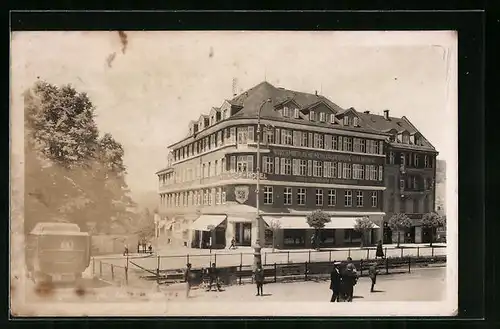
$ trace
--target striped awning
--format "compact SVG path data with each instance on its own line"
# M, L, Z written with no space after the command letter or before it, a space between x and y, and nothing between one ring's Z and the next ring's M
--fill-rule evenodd
M220 225L227 217L226 215L201 215L200 217L193 222L190 228L193 230L202 231L210 231Z

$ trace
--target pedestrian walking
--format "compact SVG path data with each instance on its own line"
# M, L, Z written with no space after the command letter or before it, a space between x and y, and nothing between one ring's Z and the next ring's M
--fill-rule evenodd
M384 258L385 256L383 250L382 241L379 240L377 244L376 251L376 258Z
M231 241L231 245L230 245L229 249L236 249L236 245L235 244L236 242L234 236Z
M187 263L186 265L186 269L184 274L184 278L186 285L186 298L189 298L189 294L192 286L194 276L191 270L192 265L190 264L192 263Z
M255 270L254 277L256 284L257 288L257 292L256 296L260 296L259 295L263 296L263 286L265 277L264 275L264 271L261 264L259 263L258 263Z
M334 261L333 265L333 269L331 273L330 282L330 290L332 290L332 295L330 303L331 302L339 302L340 295L341 291L341 275L339 269L340 262L336 262Z
M376 283L377 273L378 275L377 267L377 263L372 263L369 268L369 276L371 280L371 287L370 292L374 292L374 287Z
M211 291L212 289L212 285L215 284L217 289L217 291L221 291L220 283L219 281L218 270L215 263L212 263L211 267L208 269L209 279L209 285L207 291Z

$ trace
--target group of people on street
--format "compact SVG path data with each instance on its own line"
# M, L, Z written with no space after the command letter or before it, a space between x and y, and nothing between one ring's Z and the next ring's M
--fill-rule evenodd
M203 270L202 268L202 272L206 277L208 282L206 282L207 286L206 292L212 291L212 286L216 285L215 286L217 291L222 291L220 282L219 277L219 272L217 268L215 263L212 263L210 268ZM186 297L189 298L189 294L194 282L195 276L192 270L192 265L193 264L189 263L186 265L186 269L184 273L184 281L186 284Z
M341 301L352 302L354 295L354 287L357 283L358 279L358 275L357 270L350 257L348 257L346 265L337 261L333 263L333 269L330 278L330 290L332 290L332 294L330 302L339 302ZM376 283L376 279L378 274L377 263L375 262L370 264L368 272L371 280L371 285L370 292L374 292L374 287Z

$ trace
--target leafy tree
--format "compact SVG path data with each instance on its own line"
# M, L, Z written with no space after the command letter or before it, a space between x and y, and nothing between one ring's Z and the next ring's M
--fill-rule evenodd
M431 212L424 214L422 220L422 226L430 229L431 234L430 245L431 247L434 240L434 232L436 228L443 227L446 225L445 218L441 216L436 212Z
M319 241L320 232L325 226L325 224L331 222L331 220L330 215L329 215L321 210L316 210L307 216L307 222L310 227L315 229L314 238L315 236L314 245L318 250L320 248L319 243L320 239Z
M153 214L146 208L140 215L140 219L136 227L136 232L135 232L141 241L146 241L150 240L155 237L155 232L156 226L154 222L154 214Z
M364 244L366 236L366 233L370 231L374 226L375 224L366 216L365 216L361 218L357 218L353 229L361 233L361 243L360 247L362 248Z
M398 235L397 246L398 248L400 245L400 237L401 231L405 231L407 228L411 227L412 223L410 219L406 214L402 213L396 213L391 216L391 217L388 222L388 224L391 229L392 230L396 230Z
M136 205L128 195L129 191L125 181L126 170L123 162L124 148L107 133L101 139L94 118L95 107L85 93L79 93L69 85L58 87L42 81L37 83L24 93L25 105L25 231L29 231L37 222L57 220L73 222L79 224L82 230L89 230L88 222L95 222L94 229L98 232L109 232L113 224L118 224L128 229L130 220L133 215L129 210Z

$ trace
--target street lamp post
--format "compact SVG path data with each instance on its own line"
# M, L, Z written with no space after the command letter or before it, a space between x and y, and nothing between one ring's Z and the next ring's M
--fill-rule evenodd
M261 238L260 240L262 229L262 221L260 217L260 154L260 148L261 126L260 122L261 116L261 112L263 108L266 103L271 102L271 99L267 99L260 105L258 113L257 122L257 128L256 132L257 136L257 150L256 173L257 177L256 186L256 235L257 235L255 244L254 249L254 267L262 263L261 251L262 245Z

